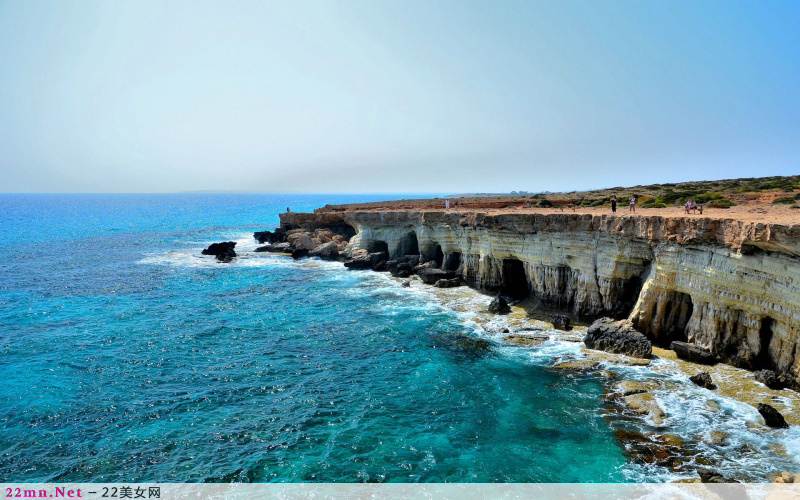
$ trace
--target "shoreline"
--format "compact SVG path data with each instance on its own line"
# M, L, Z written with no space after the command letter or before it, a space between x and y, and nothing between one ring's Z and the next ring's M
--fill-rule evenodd
M588 213L550 213L515 211L478 213L467 211L358 210L340 213L318 208L313 214L295 213L281 214L281 226L275 233L265 232L255 234L290 242L291 256L301 258L308 255L345 262L345 266L391 272L395 280L415 286L448 280L452 274L470 285L465 293L495 295L504 291L501 280L499 289L470 282L462 251L450 236L436 235L440 227L450 232L455 224L467 230L478 230L489 237L524 238L523 234L536 234L605 231L624 241L649 241L651 247L717 245L742 255L779 253L792 260L800 248L800 225L765 224L731 219L715 220L706 215L693 219L689 215L672 218L619 215L599 218ZM649 363L633 362L625 356L587 349L581 345L577 352L559 360L568 376L599 376L607 389L606 403L611 412L643 422L652 428L631 434L621 429L623 446L632 455L667 454L658 465L672 464L681 472L686 463L700 460L695 466L714 466L714 462L697 455L697 450L723 449L730 445L731 435L759 436L772 447L759 452L774 454L777 459L797 464L800 459L773 437L780 433L767 427L754 407L754 403L767 402L779 410L792 427L799 425L800 394L789 389L773 390L754 380L753 371L721 363L710 367L678 359L673 351L657 347L654 342L652 359ZM677 404L669 391L677 389L674 381L666 386L664 380L678 377L687 393L710 390L692 386L688 377L708 371L719 388L700 398L709 400L709 411L719 412L719 399L740 402L736 410L726 408L721 416L708 416L714 421L736 411L735 422L722 425L728 430L710 430L703 436L690 436L677 449L668 432L677 425L667 406ZM519 349L534 349L538 347L516 346L503 340L503 333L531 337L544 330L552 341L577 344L586 331L585 325L577 327L570 333L560 333L541 317L548 314L540 309L538 320L531 311L537 309L515 303L510 313L502 316L506 332L491 331L498 316L480 311L450 309L473 317L476 325L494 342ZM631 367L645 367L652 374L643 380L633 379L638 385L633 389L619 382L630 381L624 376ZM342 233L346 238L333 244L309 240L311 248L296 252L301 237L324 238ZM420 253L405 272L397 267L403 254ZM461 288L450 289L427 286L427 292L436 296L460 293ZM552 304L545 304L547 311L566 313L575 320L585 316ZM404 240L401 233L416 232L412 246L403 251ZM746 472L723 471L727 479L748 479ZM764 480L774 480L784 470L775 470L759 476ZM673 479L693 481L697 477L678 473ZM336 251L326 255L319 252L320 243ZM495 242L488 251L496 258L499 248ZM742 444L745 456L753 450L752 445ZM275 251L271 244L257 250ZM448 259L457 254L456 265ZM800 435L787 440L800 442Z

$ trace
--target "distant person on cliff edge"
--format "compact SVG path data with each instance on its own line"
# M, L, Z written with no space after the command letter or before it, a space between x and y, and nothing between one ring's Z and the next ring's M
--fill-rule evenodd
M446 209L449 209L450 207L450 200L448 199L445 200L445 205Z
M612 195L611 199L611 203L612 213L616 213L617 204L617 200L615 195Z
M630 197L629 204L629 212L631 212L635 213L636 197L635 195L631 195Z
M290 209L287 205L286 212L290 212Z

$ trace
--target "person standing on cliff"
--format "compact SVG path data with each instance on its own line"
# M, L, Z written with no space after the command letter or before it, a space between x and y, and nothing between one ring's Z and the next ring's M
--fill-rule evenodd
M449 209L450 207L450 200L448 199L445 200L445 205L446 209Z
M636 197L635 195L631 195L630 197L629 204L629 212L631 212L635 213Z
M616 213L617 204L617 200L615 195L612 195L611 199L611 203L612 213Z

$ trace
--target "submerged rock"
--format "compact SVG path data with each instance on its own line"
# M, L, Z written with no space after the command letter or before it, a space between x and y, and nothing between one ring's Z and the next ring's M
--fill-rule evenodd
M637 394L648 392L652 388L647 386L643 382L626 380L618 383L614 385L613 390L623 396L627 396Z
M411 281L410 280L406 280L401 283L402 288L403 287L410 287L411 283Z
M775 428L788 428L789 426L782 414L773 407L767 404L759 403L757 409L764 419L767 426Z
M582 373L594 370L601 364L595 361L581 360L573 361L560 363L553 366L552 368L556 370L567 372L578 373Z
M492 313L503 313L510 312L510 307L505 299L498 295L493 300L489 305L488 311Z
M653 394L649 392L641 392L628 395L621 398L621 400L627 409L637 414L648 418L657 426L662 425L667 415L658 404Z
M571 330L570 321L569 317L562 315L552 315L550 318L550 322L552 323L554 328L557 329L567 331Z
M717 388L717 387L713 382L709 373L707 372L702 372L690 377L690 381L699 386L708 389L713 390Z
M610 318L602 318L597 320L589 327L584 343L588 348L643 358L650 358L652 354L652 344L643 334L635 330L629 320L616 321Z
M234 250L236 242L228 241L230 242L221 242L212 244L201 252L204 255L215 255L218 261L228 263L237 255Z
M532 347L540 345L549 339L549 337L545 335L534 335L530 336L528 335L513 334L504 337L503 340L510 343L528 347Z
M670 346L670 349L676 353L677 357L683 360L703 364L712 365L717 363L717 358L709 350L687 342L673 341Z

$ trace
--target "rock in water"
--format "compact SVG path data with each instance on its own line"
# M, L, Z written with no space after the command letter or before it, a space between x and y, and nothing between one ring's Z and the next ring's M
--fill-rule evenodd
M738 483L738 481L731 479L727 479L718 472L711 469L705 468L698 468L697 471L701 479L701 483Z
M371 269L373 265L373 259L371 255L364 249L354 251L351 255L351 257L344 262L344 266L348 268L355 269Z
M643 358L650 358L652 354L652 344L643 334L635 330L629 320L616 321L611 318L602 318L597 320L589 327L584 343L588 348Z
M760 382L768 387L768 388L778 390L782 389L786 386L775 371L769 370L760 370L753 373L756 381Z
M236 257L237 255L234 250L237 242L221 242L212 244L201 252L204 255L215 255L218 261L227 263L231 262L232 258Z
M707 372L702 372L694 376L690 377L690 380L697 385L711 390L718 388L713 382L709 373Z
M309 253L309 250L304 248L299 248L301 249L296 249L292 250L291 254L292 258L297 259L299 259L303 257L307 257Z
M551 315L550 319L553 326L556 329L567 331L571 330L570 321L569 317L562 315Z
M434 284L440 280L449 280L456 277L454 272L450 271L446 271L432 267L425 267L417 266L417 273L422 281L427 284Z
M501 313L510 312L511 309L505 299L498 295L490 304L487 311L494 313Z
M451 288L460 286L461 282L460 278L453 278L451 279L440 279L434 283L434 286L440 288Z
M401 286L404 287L410 287L411 283L410 280L406 280L402 282Z
M789 426L780 412L779 412L773 407L767 404L759 403L757 408L759 412L764 418L766 425L775 428L788 428Z
M717 363L717 359L709 350L687 342L673 341L670 346L671 350L675 351L678 358L688 361L703 364L712 365Z

